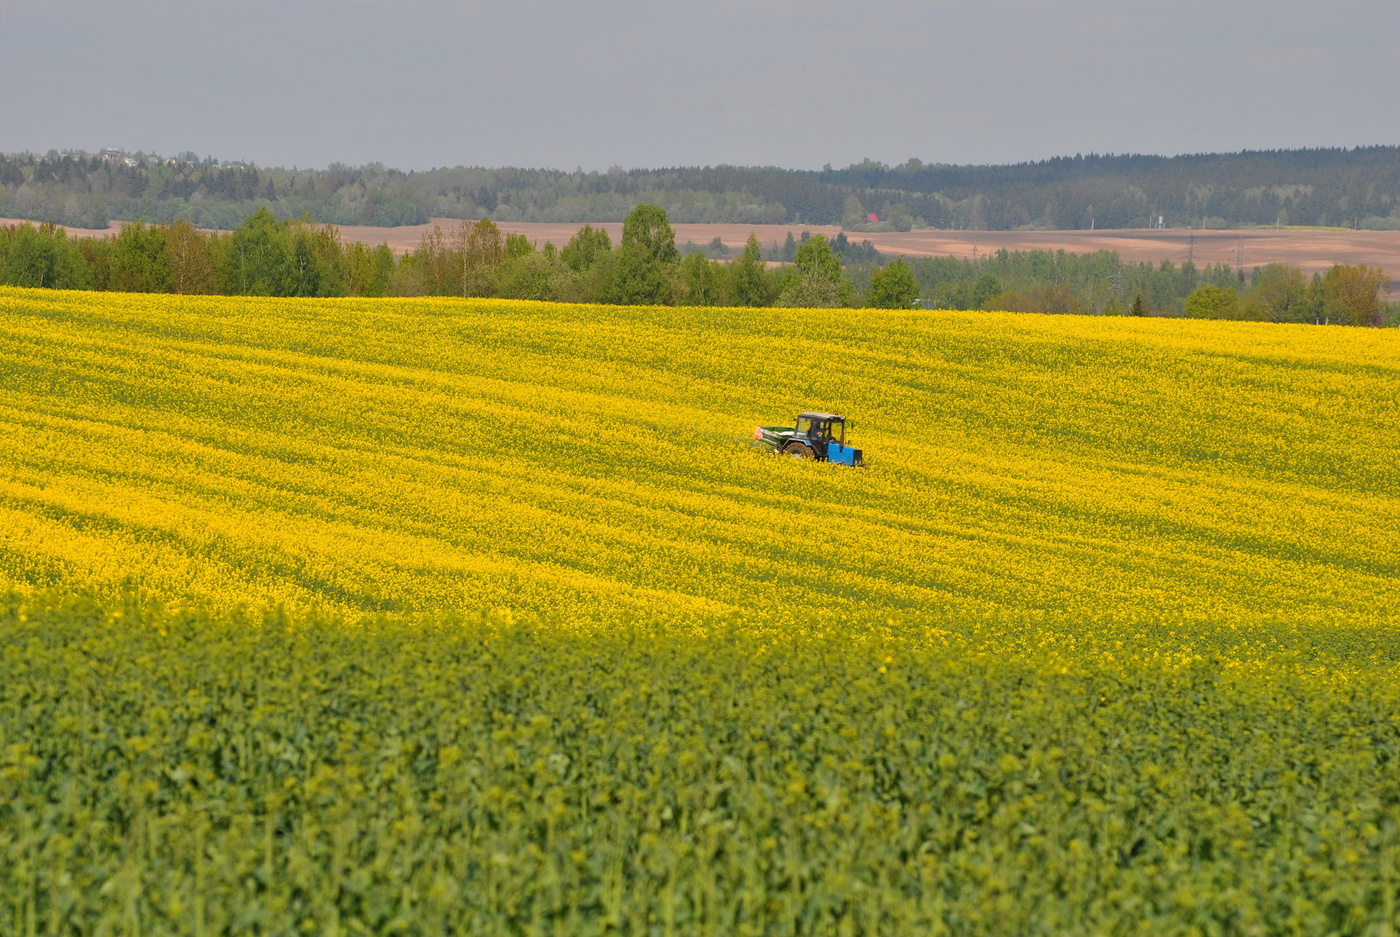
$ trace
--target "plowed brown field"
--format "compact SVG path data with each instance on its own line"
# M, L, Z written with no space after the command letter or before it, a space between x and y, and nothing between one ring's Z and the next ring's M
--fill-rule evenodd
M1128 229L1122 230L1024 232L920 230L903 233L847 233L854 241L870 240L884 255L914 257L944 256L971 257L1002 249L1013 250L1049 249L1081 254L1103 249L1117 251L1124 261L1183 262L1190 256L1199 267L1212 263L1236 264L1241 245L1245 268L1278 262L1300 267L1309 275L1337 264L1365 264L1382 269L1400 280L1400 232L1301 229L1218 231ZM789 229L797 236L804 230L834 238L841 228L834 226L706 224L674 224L678 243L705 245L717 236L730 250L740 250L750 233L756 233L765 246L783 242ZM401 228L341 227L342 237L374 244L386 242L398 252L414 249L432 224ZM502 231L520 233L542 245L548 240L561 248L582 225L578 223L503 223ZM608 230L615 243L620 239L622 223L594 224ZM460 224L457 219L435 219L446 231Z

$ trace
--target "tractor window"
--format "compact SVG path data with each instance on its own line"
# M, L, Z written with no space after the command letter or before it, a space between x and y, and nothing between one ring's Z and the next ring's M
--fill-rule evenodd
M844 425L841 421L818 420L807 417L799 417L796 422L796 430L795 435L815 440L830 438L840 440Z

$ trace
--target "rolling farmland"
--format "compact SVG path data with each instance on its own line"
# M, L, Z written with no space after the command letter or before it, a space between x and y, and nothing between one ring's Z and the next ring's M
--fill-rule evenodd
M1377 933L1400 924L1396 607L1400 607L1400 478L1396 472L1400 336L1377 330L981 313L589 307L488 300L271 300L0 290L0 585L0 878L0 930L45 933L1051 933L1149 928L1158 933ZM846 413L869 470L772 458L746 445L753 428L811 408Z

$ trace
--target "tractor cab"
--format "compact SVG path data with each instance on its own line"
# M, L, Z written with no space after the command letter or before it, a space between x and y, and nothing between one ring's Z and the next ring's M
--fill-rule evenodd
M796 421L796 430L795 437L816 441L836 441L844 444L845 432L845 418L839 415L809 411L799 414Z
M848 446L846 440L847 420L839 414L808 411L798 414L794 426L759 426L753 437L772 451L797 458L856 466L864 465L861 450Z

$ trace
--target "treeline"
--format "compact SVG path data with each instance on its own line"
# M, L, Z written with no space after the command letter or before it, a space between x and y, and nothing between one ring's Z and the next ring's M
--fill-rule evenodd
M898 261L865 274L866 290L858 294L842 267L841 246L864 258L871 247L807 234L770 249L792 262L770 266L756 235L728 261L714 260L703 250L681 252L664 209L644 203L628 214L617 246L605 229L585 225L561 250L549 242L540 247L518 234L504 234L492 220L465 221L447 230L435 225L416 249L399 258L387 247L343 242L334 226L301 220L278 220L267 208L259 208L231 233L204 232L183 221L168 225L128 224L120 233L102 238L72 238L59 226L23 224L0 228L0 284L44 288L300 297L461 296L627 304L734 306L831 306L869 304L907 308L918 301L919 287L908 264Z
M644 203L628 214L617 246L605 229L584 225L562 249L503 232L490 218L431 230L416 249L399 258L387 247L343 242L336 227L302 220L278 220L267 208L258 209L231 233L204 232L183 221L168 225L131 224L106 238L70 238L60 226L23 224L0 228L0 284L43 288L302 297L462 296L611 304L982 309L1067 314L1183 315L1380 326L1386 321L1389 279L1373 268L1340 266L1308 282L1298 269L1271 264L1246 275L1222 265L1122 264L1113 251L1074 256L1063 251L997 252L973 261L949 257L872 263L870 244L803 233L767 250L787 263L772 264L755 234L732 258L717 240L703 249L681 251L664 208Z
M0 215L83 228L105 228L110 220L143 220L164 224L187 221L194 227L231 230L260 207L283 219L308 217L330 224L389 226L424 224L429 220L430 198L406 173L376 164L355 168L339 165L320 171L261 169L244 163L223 163L189 154L167 159L141 154L122 156L54 152L42 157L26 154L0 156Z
M151 227L139 222L125 226L119 234L102 238L70 238L61 226L24 224L0 228L0 283L26 287L196 294L303 296L389 295L398 263L387 246L370 249L359 243L343 244L335 227L277 220L265 209L258 210L232 233L203 233L185 221Z
M1121 263L1116 252L1102 251L1079 255L1056 250L1008 251L1003 249L976 260L949 257L916 259L908 262L919 284L922 303L932 308L977 309L1054 314L1159 316L1367 326L1400 325L1395 304L1389 302L1392 280L1380 270L1364 265L1337 265L1308 279L1300 268L1273 263L1246 271L1215 263L1199 269L1192 263ZM859 283L861 270L853 271Z
M915 158L895 168L869 160L842 170L824 170L817 178L830 184L850 188L871 212L876 204L902 201L906 210L934 227L1003 230L1032 228L1068 230L1165 226L1221 229L1250 226L1295 225L1400 230L1400 146L1371 147L1264 151L1167 157L1136 155L1077 155L1009 166L965 166L927 165ZM842 214L848 219L855 214L849 207Z
M657 204L674 222L839 225L851 231L929 228L989 230L1165 227L1224 228L1266 225L1333 226L1400 231L1400 147L1375 147L1265 151L1169 157L1089 154L1004 166L957 166L910 161L894 167L869 160L841 169L809 171L733 166L597 171L461 167L407 173L374 164L358 168L335 164L325 170L269 169L182 157L74 153L0 156L0 215L84 227L104 227L108 220L189 221L197 227L230 229L259 207L281 218L311 217L320 223L382 225L421 224L430 217L487 218L497 221L597 222L622 220L639 204Z

